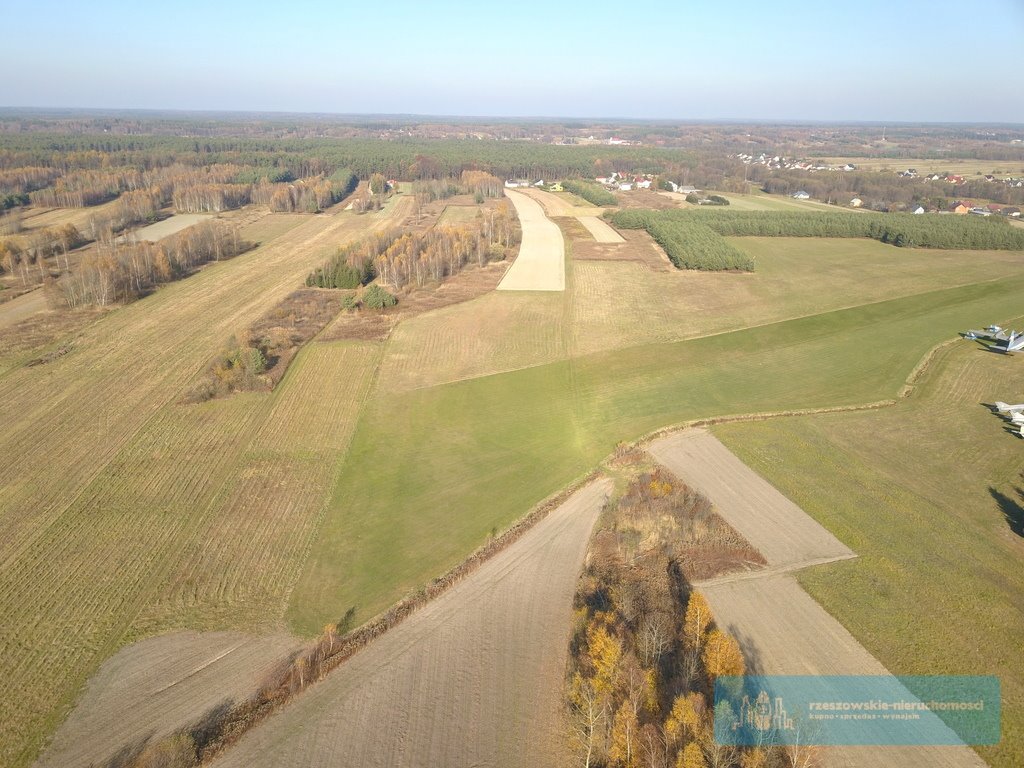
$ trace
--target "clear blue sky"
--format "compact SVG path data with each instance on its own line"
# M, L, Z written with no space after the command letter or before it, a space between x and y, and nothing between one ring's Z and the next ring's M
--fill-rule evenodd
M994 0L974 4L944 0L767 0L757 1L686 0L598 2L517 0L470 2L383 0L278 0L272 3L213 0L172 2L1 0L0 13L6 32L0 54L0 106L241 110L318 112L706 119L712 118L1024 122L1024 0Z

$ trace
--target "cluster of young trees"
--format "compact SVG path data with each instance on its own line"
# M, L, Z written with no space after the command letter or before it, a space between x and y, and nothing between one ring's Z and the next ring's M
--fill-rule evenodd
M730 270L754 271L754 258L734 247L710 226L690 215L678 216L677 212L627 209L615 213L610 219L616 227L628 229L645 229L664 250L668 257L677 268L715 271Z
M614 194L596 184L576 179L569 179L562 182L563 189L579 196L595 205L602 206L612 206L618 203L617 199Z
M140 171L133 168L110 170L78 170L63 174L54 181L53 185L30 193L30 202L36 206L54 207L86 207L100 204L116 198L121 192L141 188L145 185Z
M66 271L70 269L68 255L69 251L83 244L86 240L75 226L69 223L61 227L36 230L26 237L21 245L12 240L0 240L0 271L13 275L19 273L24 286L43 281L51 274L45 260L49 257L56 257L58 267ZM63 256L63 267L60 263Z
M780 748L741 748L719 745L714 738L714 685L719 676L743 675L747 665L736 639L716 625L706 598L689 585L680 543L701 535L687 529L704 526L715 516L710 500L666 471L636 473L626 491L602 518L602 527L594 536L574 600L574 621L566 683L566 722L577 765L593 768L759 768L790 766L793 755Z
M953 215L937 216L900 213L873 215L850 212L803 212L703 211L661 211L658 216L678 221L695 220L723 236L851 237L867 237L898 246L944 249L1024 250L1024 232L998 217L957 216ZM647 211L635 214L646 217Z
M232 336L224 348L210 364L206 376L190 389L185 398L190 402L200 402L239 391L249 391L267 386L269 383L264 375L268 363L266 351L259 342L249 336L240 343L236 337Z
M62 275L55 283L60 300L70 308L92 304L102 306L138 297L156 285L177 279L204 263L234 256L246 249L249 245L239 239L237 231L218 222L205 222L185 230L156 244L145 242L130 245L113 239L110 243L98 242L97 247L84 254L76 270Z
M273 212L293 212L300 211L315 213L330 207L351 193L359 181L350 171L333 175L337 178L329 178L322 176L298 180L291 183L271 183L263 178L251 188L250 202L261 205L268 205Z
M246 184L214 183L201 183L188 186L176 187L173 194L173 205L178 212L197 213L215 213L240 207L250 201L251 186Z
M771 756L766 750L725 747L715 743L712 705L715 680L722 675L742 675L746 668L737 640L716 626L705 597L691 589L671 551L671 537L656 536L657 542L637 552L624 531L640 497L668 497L675 489L666 477L643 475L635 480L606 527L596 534L575 599L575 617L567 679L567 716L569 732L579 765L613 768L706 768L710 766L767 766ZM707 499L691 491L691 506L710 510ZM679 513L689 517L693 509Z
M255 183L242 183L206 180L175 184L173 198L175 208L180 212L217 212L234 208L250 203L269 206L275 212L318 212L336 203L352 192L358 183L358 178L347 169L342 169L327 177L322 175L290 182L286 181L273 182L267 177L262 177ZM236 179L248 174L233 172L229 178Z
M486 198L498 198L504 195L504 181L490 173L474 170L466 170L458 177L420 179L413 182L412 191L418 206L437 200L451 197L461 194L473 194L480 203Z
M494 207L480 210L475 224L435 227L421 233L391 230L373 235L341 249L329 261L309 275L306 285L327 288L354 288L377 277L397 291L412 285L420 287L431 281L438 282L459 272L466 264L473 263L482 266L490 261L505 259L507 250L518 242L519 232L517 221L508 202L502 201Z

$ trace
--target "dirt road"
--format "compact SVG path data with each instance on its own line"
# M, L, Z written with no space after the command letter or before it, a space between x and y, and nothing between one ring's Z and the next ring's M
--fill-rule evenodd
M570 627L572 597L591 531L612 485L605 479L584 486L517 541L448 592L393 629L271 719L254 729L216 764L217 768L328 765L373 766L556 766L568 764L559 745L561 694Z
M595 216L577 216L578 220L590 233L598 243L621 243L625 242L624 238L603 220Z
M518 256L498 286L498 290L565 291L565 250L563 236L558 226L548 219L540 205L534 200L521 193L506 191L508 197L515 207L522 227L522 241Z
M653 442L648 448L652 455L685 482L705 492L715 503L722 517L764 555L771 569L790 570L817 563L853 557L854 553L834 536L731 453L721 442L706 430L694 429L679 432Z
M258 637L229 632L194 633L180 632L148 639L123 649L100 667L73 713L57 732L50 746L37 763L38 768L56 767L71 768L100 764L121 748L150 737L154 740L194 721L198 716L230 699L238 699L248 695L290 651L301 646L301 641L287 635Z

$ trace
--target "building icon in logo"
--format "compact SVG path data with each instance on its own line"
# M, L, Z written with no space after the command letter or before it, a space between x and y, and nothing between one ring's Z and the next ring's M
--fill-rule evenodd
M733 725L733 729L748 728L761 732L795 730L794 721L789 716L784 706L782 697L776 697L773 705L768 693L762 689L752 705L748 694L743 696L740 711L740 717Z

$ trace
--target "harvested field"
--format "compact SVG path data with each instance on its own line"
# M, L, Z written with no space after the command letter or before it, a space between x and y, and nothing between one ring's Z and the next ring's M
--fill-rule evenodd
M177 214L150 225L132 230L124 235L121 239L132 242L157 242L165 238L178 233L203 221L212 220L217 218L210 214Z
M561 750L561 693L570 627L572 596L591 530L610 490L609 481L596 481L579 490L504 551L356 655L274 717L247 734L238 745L213 764L220 768L259 766L353 765L366 766L436 766L479 765L529 766L566 764Z
M0 303L0 330L17 324L37 313L47 310L47 302L42 290L38 289L21 295L8 301Z
M23 231L64 226L68 224L72 224L81 231L85 228L90 218L96 215L105 216L109 209L116 206L118 201L115 200L96 206L77 208L31 208L26 211L22 220Z
M437 225L443 226L460 225L475 222L483 206L469 205L458 205L448 204L444 209L437 221Z
M741 643L749 672L768 675L885 675L890 674L847 630L807 594L791 576L776 575L735 581L723 580L719 583L700 587L710 604L718 625L730 632ZM886 765L914 768L977 768L986 764L971 749L964 747L835 747L822 750L823 762L831 768L875 768Z
M262 538L241 536L237 527L215 540L206 537L213 521L229 519L220 511L240 456L260 423L263 394L189 408L176 405L184 390L231 334L240 332L303 281L307 273L342 241L399 220L408 207L400 204L372 216L337 215L308 218L285 235L236 259L220 262L102 318L82 331L70 352L45 365L10 370L0 378L1 451L8 459L0 470L0 518L6 534L0 546L0 610L6 621L0 640L0 674L19 694L0 703L0 764L25 764L69 707L72 697L100 662L131 637L181 624L186 618L227 627L264 626L280 619L294 557L301 557L332 478L310 488L311 501L290 493L280 482L264 486L237 515L254 527L262 524L252 502L298 541L265 561ZM215 568L205 573L210 589L172 580L196 554L211 548L231 577L225 584ZM283 493L294 506L275 507L271 490ZM271 585L259 600L247 598Z
M774 570L792 570L814 564L848 558L856 556L850 549L736 457L705 429L689 429L654 441L646 447L654 457L687 484L699 490L712 499L719 514L758 551L766 558L768 567Z
M282 634L257 637L230 632L199 633L178 632L144 640L123 649L105 662L91 679L76 709L55 734L51 743L36 764L40 768L82 768L103 763L123 748L143 745L147 740L156 741L180 727L189 725L205 712L226 702L245 698L289 652L302 646L298 639Z
M578 219L598 243L622 243L626 241L620 234L604 221L594 216L580 216Z
M542 208L537 202L520 193L505 192L516 209L522 228L522 240L517 258L498 286L498 290L515 291L565 291L565 251L564 240L560 229L546 217Z
M841 307L866 304L950 286L992 279L993 275L1016 275L1024 273L1024 254L1012 252L944 251L899 248L863 239L729 238L729 242L755 257L758 270L752 274L701 273L667 268L663 273L617 258L647 247L647 253L660 252L644 231L639 241L633 241L634 232L626 232L630 244L616 246L574 241L572 265L572 321L575 351L580 354L633 345L647 341L664 341L716 333L819 313ZM878 279L864 280L864 274L878 275Z
M209 503L209 512L194 524L195 535L189 538L153 604L138 618L139 627L157 629L181 615L189 616L190 626L219 626L230 616L236 624L258 625L263 617L280 616L346 451L379 356L379 345L353 342L313 343L300 353L274 397L250 396L262 403L261 421L245 431L255 434L235 452L235 464ZM213 406L231 407L238 396ZM183 409L182 417L206 406Z
M536 365L564 358L567 354L563 332L564 299L562 294L529 295L500 291L491 293L467 303L440 309L399 325L394 331L381 372L381 386L390 390L407 390Z
M0 375L27 362L55 359L65 353L73 343L71 336L105 314L104 310L89 308L57 312L39 312L12 326L0 329ZM47 350L62 339L62 344Z

